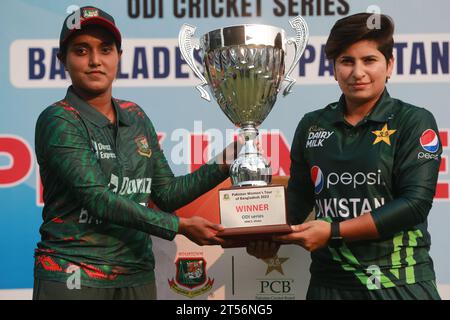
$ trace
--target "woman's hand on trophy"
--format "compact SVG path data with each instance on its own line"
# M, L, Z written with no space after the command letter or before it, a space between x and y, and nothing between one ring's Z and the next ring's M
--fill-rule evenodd
M203 218L196 216L189 218L179 218L179 228L178 233L183 235L198 245L202 246L205 245L222 245L225 243L224 240L216 236L219 231L223 231L224 227L218 224L213 223Z
M302 247L308 251L312 252L327 245L330 239L331 235L331 224L328 222L320 220L316 220L314 221L310 221L302 224L296 225L291 225L292 232L286 235L278 236L274 236L272 240L287 244L296 244Z
M268 259L276 256L280 247L280 243L272 242L274 241L262 240L258 240L260 241L255 241L249 242L246 249L248 254L253 256L259 259Z

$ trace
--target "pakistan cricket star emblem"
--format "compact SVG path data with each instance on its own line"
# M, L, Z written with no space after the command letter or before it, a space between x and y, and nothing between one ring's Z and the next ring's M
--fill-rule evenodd
M134 139L138 149L138 154L150 158L152 154L152 152L150 148L149 147L148 142L145 136L140 136Z
M205 293L211 289L215 279L207 278L206 271L206 261L202 258L178 258L175 263L177 272L176 279L168 280L170 288L177 293L185 296L191 298Z
M284 275L283 269L282 268L282 264L288 260L290 258L281 258L276 255L275 257L262 260L267 264L267 268L266 275L267 275L273 271L275 270L279 272L280 274Z
M390 136L396 132L398 130L389 130L388 127L387 122L382 129L382 130L371 131L375 136L376 134L376 138L374 142L373 141L373 145L375 145L381 142L385 142L387 145L391 146Z

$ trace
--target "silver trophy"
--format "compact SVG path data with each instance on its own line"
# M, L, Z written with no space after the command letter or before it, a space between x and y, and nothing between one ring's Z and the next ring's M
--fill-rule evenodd
M271 169L269 163L258 151L255 145L255 140L258 135L258 127L265 119L272 110L283 82L287 82L283 95L289 94L296 81L290 76L297 65L305 49L309 34L307 25L303 18L299 16L289 21L296 34L294 38L287 38L284 29L266 25L248 24L227 27L211 31L203 35L200 40L193 38L196 27L186 24L182 26L179 35L179 47L184 59L201 81L197 88L204 99L210 101L210 94L204 89L208 85L221 109L234 125L240 128L240 133L245 139L245 144L230 169L230 175L234 186L264 186L271 183ZM291 67L285 72L286 45L293 45L295 52ZM205 75L199 70L194 59L194 49L200 49L205 69Z
M269 163L259 152L255 144L258 134L258 127L272 110L283 82L287 82L283 95L289 94L295 81L290 75L298 64L308 42L308 27L303 18L299 16L289 21L297 36L288 39L283 29L266 25L247 24L227 27L211 31L203 35L198 41L194 36L196 28L186 24L182 26L179 35L179 47L184 59L201 81L197 88L204 99L211 101L210 96L205 87L209 86L223 112L240 131L244 138L245 143L237 158L230 167L230 172L233 188L219 190L220 220L225 229L219 236L236 240L231 246L245 246L248 241L267 238L276 233L287 233L291 230L287 223L284 186L271 185L272 175ZM286 49L288 45L293 45L295 52L292 64L286 73L285 65ZM194 49L200 49L204 70L204 74L198 69L194 56Z

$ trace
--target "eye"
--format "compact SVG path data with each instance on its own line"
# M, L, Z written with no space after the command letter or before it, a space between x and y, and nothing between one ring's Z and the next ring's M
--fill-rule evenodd
M340 63L344 65L349 65L353 64L354 60L353 62L353 59L344 57L345 58L341 58L340 60Z
M74 51L74 53L81 56L82 55L88 54L87 53L87 49L83 47L75 47L73 51Z
M101 49L103 54L108 54L112 52L113 50L112 46L108 46L110 45L102 47L102 49Z
M364 57L364 62L367 63L372 63L377 61L377 58L375 57L366 57L365 59Z

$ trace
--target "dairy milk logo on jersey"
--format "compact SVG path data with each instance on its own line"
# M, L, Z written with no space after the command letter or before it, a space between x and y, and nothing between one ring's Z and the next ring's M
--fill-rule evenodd
M420 138L420 142L423 149L428 152L432 153L436 153L440 147L440 143L438 137L434 130L430 129L426 129L428 130L424 131Z
M311 178L314 185L314 190L315 194L320 194L323 189L324 185L324 178L323 174L321 170L318 166L313 166L311 169Z
M323 147L324 142L330 138L334 133L333 131L328 131L324 129L317 126L313 126L309 128L309 131L306 144L306 148L310 148Z

